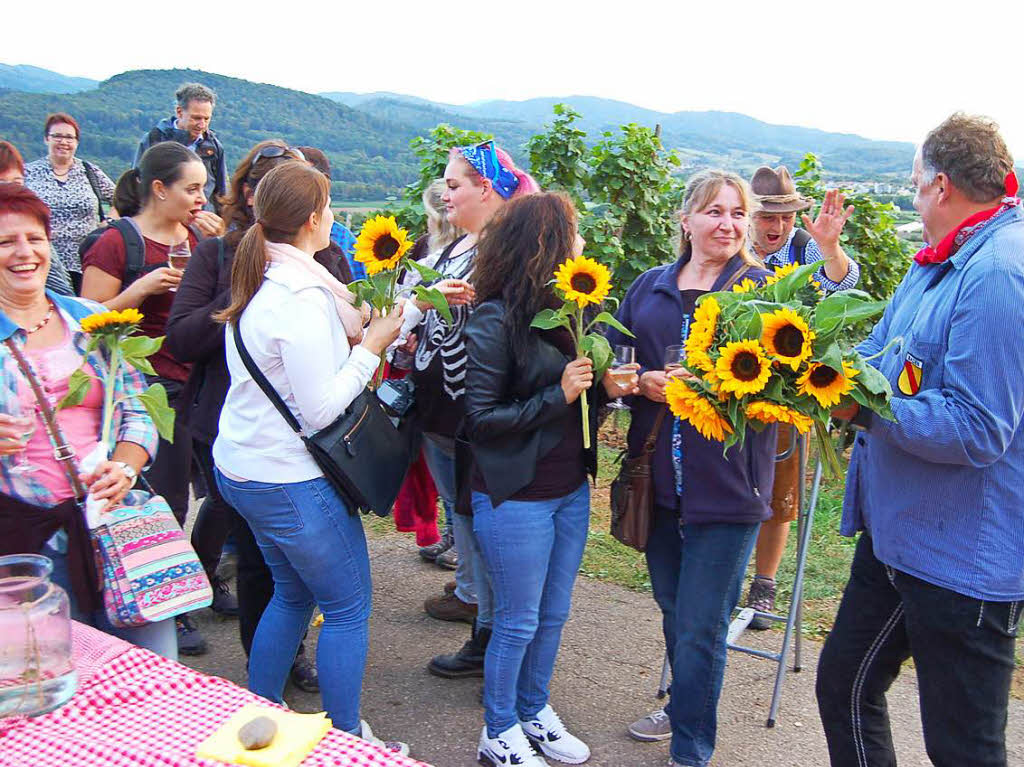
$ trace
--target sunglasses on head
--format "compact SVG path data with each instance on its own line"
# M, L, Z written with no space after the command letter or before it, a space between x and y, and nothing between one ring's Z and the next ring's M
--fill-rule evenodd
M265 158L270 159L282 157L289 154L296 158L304 161L305 157L299 149L290 146L270 145L259 150L251 161L250 166L254 165L260 160Z

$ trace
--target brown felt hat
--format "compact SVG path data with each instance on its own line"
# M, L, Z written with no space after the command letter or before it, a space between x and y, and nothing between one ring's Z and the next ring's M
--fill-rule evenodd
M810 208L814 201L799 194L788 170L784 165L774 169L763 165L755 171L750 183L753 194L760 205L760 211L767 213L785 213L802 211Z

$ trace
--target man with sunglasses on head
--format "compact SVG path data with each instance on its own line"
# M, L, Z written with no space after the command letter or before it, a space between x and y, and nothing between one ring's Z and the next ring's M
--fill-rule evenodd
M159 121L140 141L132 166L137 167L142 156L149 147L163 141L176 141L197 153L208 171L205 192L207 203L204 210L194 222L205 236L217 236L224 233L224 225L218 214L220 210L220 196L226 193L228 176L224 148L214 132L209 127L216 102L216 94L210 88L198 83L191 82L181 85L175 93L176 101L175 114Z

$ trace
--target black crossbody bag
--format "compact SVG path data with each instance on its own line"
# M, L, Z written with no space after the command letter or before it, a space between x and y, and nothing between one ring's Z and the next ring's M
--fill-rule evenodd
M331 424L310 436L304 435L297 420L276 391L257 366L243 343L238 322L233 325L233 337L242 362L250 374L291 428L298 434L325 477L345 500L351 513L371 511L383 517L389 514L410 466L419 453L421 434L415 423L414 407L409 407L401 417L389 416L376 393L365 388Z

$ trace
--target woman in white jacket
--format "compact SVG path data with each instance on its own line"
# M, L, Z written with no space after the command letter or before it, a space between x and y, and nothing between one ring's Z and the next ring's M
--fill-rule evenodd
M314 253L328 246L332 219L328 180L315 169L298 163L285 163L268 173L257 187L254 203L255 222L237 247L232 270L232 303L216 317L227 323L226 354L231 380L213 450L219 487L225 499L248 521L276 582L274 595L258 625L249 660L249 689L279 704L295 652L317 604L325 617L317 648L317 663L324 708L336 728L366 735L359 716L361 686L367 652L371 589L367 549L361 521L329 484L301 441L246 370L235 346L231 326L237 322L250 355L309 435L334 421L371 380L381 353L398 335L402 321L401 312L372 319L364 333L361 314L350 292L313 259Z

